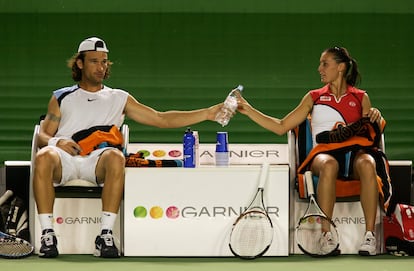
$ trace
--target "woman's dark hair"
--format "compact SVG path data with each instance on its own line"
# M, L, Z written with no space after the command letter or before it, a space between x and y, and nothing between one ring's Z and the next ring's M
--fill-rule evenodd
M324 52L329 53L333 55L333 57L337 63L345 63L346 67L345 74L345 78L348 85L354 86L358 85L361 81L361 76L358 69L358 65L355 59L352 58L346 48L342 47L340 47L334 46L336 47L329 48L324 51Z
M71 69L72 73L72 77L75 82L77 82L81 81L82 77L82 73L81 69L77 66L77 61L79 58L83 62L85 58L85 52L79 52L81 53L77 53L71 58L67 61L67 66ZM108 63L107 69L105 73L104 79L105 79L109 78L112 64L114 64L112 62L108 60L107 65Z

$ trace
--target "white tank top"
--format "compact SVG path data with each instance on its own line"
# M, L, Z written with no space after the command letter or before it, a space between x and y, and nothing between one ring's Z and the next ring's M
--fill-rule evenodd
M124 120L124 110L127 100L129 94L125 91L118 89L114 89L104 86L104 88L96 92L89 92L82 89L77 85L71 87L67 87L54 91L53 94L58 101L61 113L61 118L58 130L55 136L60 137L70 137L75 133L81 130L87 129L94 126L103 125L115 125L120 128Z

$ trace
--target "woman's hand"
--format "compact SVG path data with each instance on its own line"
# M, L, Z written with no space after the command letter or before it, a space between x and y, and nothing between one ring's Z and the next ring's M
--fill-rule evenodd
M249 110L251 110L252 107L251 106L247 101L247 100L242 97L238 92L237 94L237 100L238 104L237 111L245 115L247 115Z
M371 122L376 122L380 123L381 119L382 119L381 112L380 113L379 109L371 107L369 110L367 117L369 117Z

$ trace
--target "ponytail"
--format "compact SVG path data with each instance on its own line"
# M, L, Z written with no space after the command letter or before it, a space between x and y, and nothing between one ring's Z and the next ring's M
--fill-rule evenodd
M337 63L345 63L346 67L345 72L346 70L345 75L344 77L348 85L354 86L358 85L361 81L361 76L358 69L358 65L355 59L352 58L345 47L338 47L334 46L336 47L329 48L325 50L325 52L333 54L333 58L335 59Z
M358 70L358 66L356 61L354 60L356 59L351 58L347 64L346 74L345 78L348 85L355 86L359 84L361 80L361 78L360 74Z

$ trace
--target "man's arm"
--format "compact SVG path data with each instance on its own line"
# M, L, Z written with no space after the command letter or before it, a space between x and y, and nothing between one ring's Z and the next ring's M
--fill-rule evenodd
M49 102L48 107L48 111L46 115L44 120L41 121L40 129L38 137L39 147L43 147L47 145L48 145L48 141L56 134L60 121L60 111L57 100L54 96L52 96Z
M57 131L61 120L61 115L59 106L56 99L53 95L49 102L47 115L46 115L45 119L41 122L40 129L38 137L39 147L43 147L48 145L52 145L60 148L72 155L77 155L81 150L80 146L76 142L72 141L74 140L55 137Z
M140 103L133 97L129 96L127 100L126 106L124 111L126 115L133 120L142 124L153 126L161 128L175 128L182 127L193 124L208 120L214 121L216 115L222 107L222 103L206 108L194 110L184 111L178 111L174 110L162 112L156 110L150 107Z

